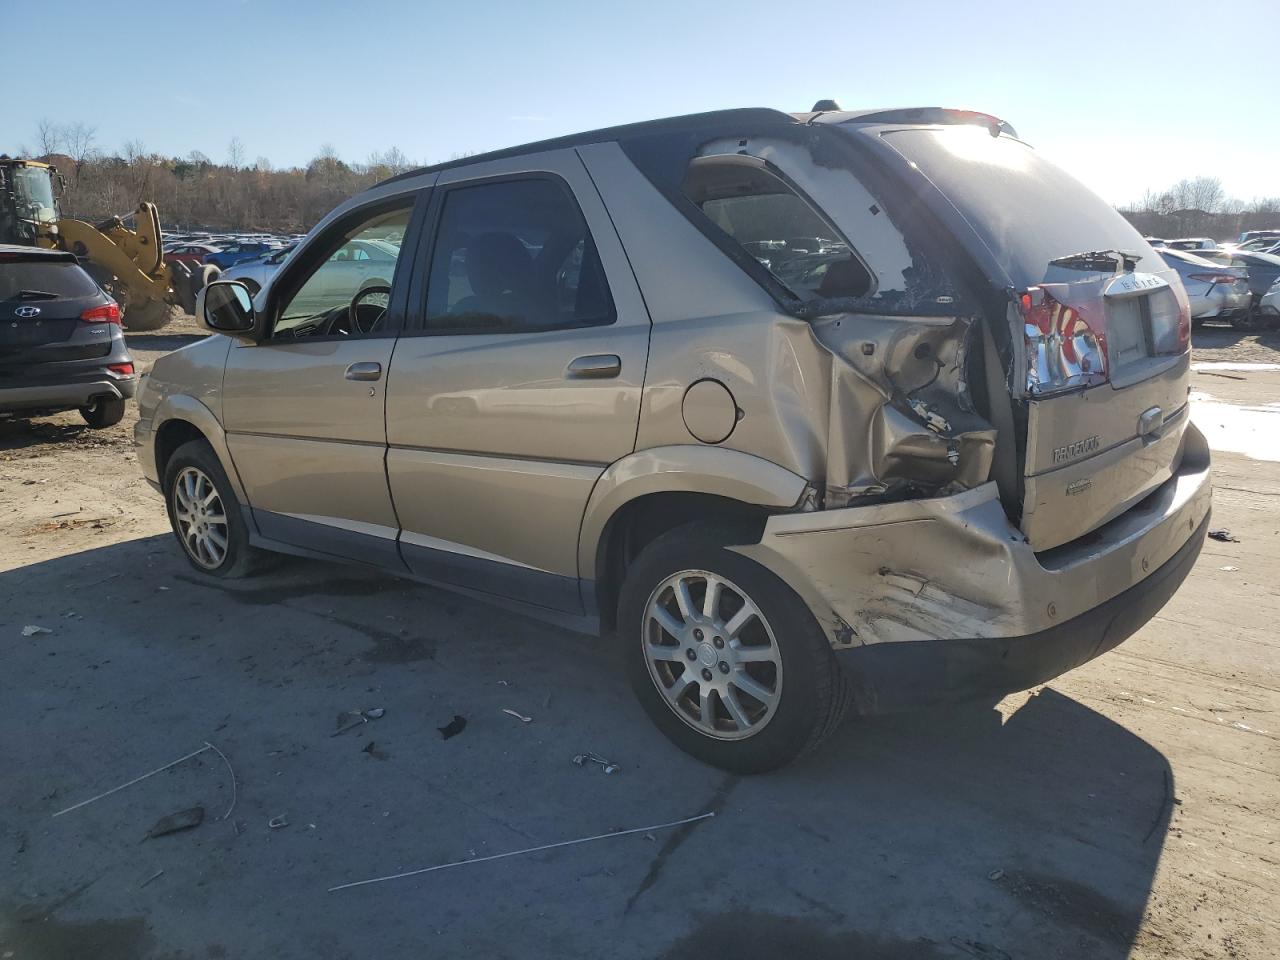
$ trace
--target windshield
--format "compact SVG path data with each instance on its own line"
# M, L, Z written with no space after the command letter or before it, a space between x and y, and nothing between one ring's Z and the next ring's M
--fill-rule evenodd
M892 130L883 134L884 139L925 174L960 213L1015 287L1023 288L1062 278L1050 261L1089 251L1123 251L1137 256L1137 270L1158 273L1169 269L1136 229L1100 197L1020 141L1007 136L991 137L986 129L968 126Z
M52 170L41 167L18 167L13 170L13 186L18 215L22 219L46 223L51 223L57 220L57 209L52 187Z

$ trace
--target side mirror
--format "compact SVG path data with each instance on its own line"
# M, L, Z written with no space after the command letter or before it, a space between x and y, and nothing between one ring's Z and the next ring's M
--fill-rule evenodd
M237 281L215 281L202 288L197 297L196 314L207 329L245 340L254 340L255 320L251 295L245 285Z

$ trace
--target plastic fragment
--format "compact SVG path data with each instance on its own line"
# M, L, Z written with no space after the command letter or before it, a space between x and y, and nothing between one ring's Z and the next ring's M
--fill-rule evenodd
M202 806L195 806L166 816L157 821L146 835L147 839L152 839L197 827L203 822L205 811Z
M1210 539L1221 542L1240 542L1238 538L1234 537L1228 529L1224 528L1209 531L1208 536Z
M52 634L51 630L42 626L34 625L25 625L22 630L22 636L27 637L42 634Z
M443 739L447 740L459 734L465 729L467 722L465 718L456 714L448 724L437 728L441 734Z

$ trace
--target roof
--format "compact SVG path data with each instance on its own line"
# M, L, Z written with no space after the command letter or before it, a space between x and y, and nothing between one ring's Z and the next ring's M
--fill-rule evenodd
M988 114L971 111L932 107L788 113L768 108L741 108L685 115L609 127L523 144L414 169L382 181L379 185L409 179L421 175L488 161L603 142L626 141L655 135L681 133L702 128L739 124L744 125L827 123L862 123L977 124L991 129L994 135L1002 132L1016 137L1016 133L1007 122Z
M758 124L798 123L793 115L767 108L744 108L693 114L608 127L520 145L418 168L381 182L388 183L411 178L421 175L487 161L602 142L622 141L665 133L676 133L729 123Z
M39 247L8 244L0 244L0 259L11 261L16 260L68 260L72 262L78 262L76 257L69 252Z

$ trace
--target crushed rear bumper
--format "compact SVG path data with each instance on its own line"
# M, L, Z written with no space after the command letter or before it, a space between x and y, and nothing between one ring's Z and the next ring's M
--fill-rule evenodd
M993 483L949 497L771 516L759 543L733 548L768 567L800 594L826 632L838 657L853 676L858 712L877 713L917 705L1011 692L1041 683L1115 646L1152 617L1190 570L1206 534L1212 494L1208 446L1194 425L1187 425L1179 464L1170 478L1138 504L1079 540L1037 554L1005 514Z

